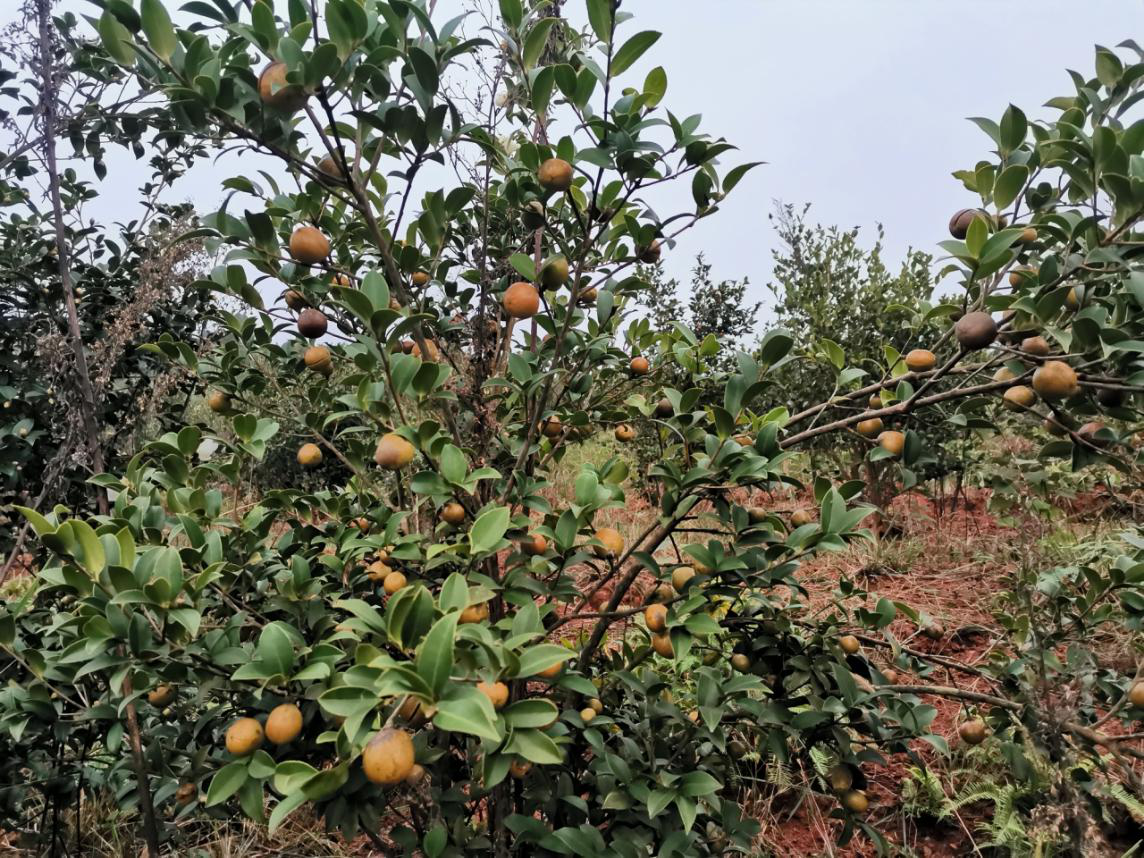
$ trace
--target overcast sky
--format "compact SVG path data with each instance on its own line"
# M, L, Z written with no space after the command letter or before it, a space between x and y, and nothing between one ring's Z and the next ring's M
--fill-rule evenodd
M657 29L664 36L623 79L638 86L649 67L664 65L670 82L664 103L680 116L702 112L704 129L741 147L723 161L724 169L745 160L768 162L748 175L716 215L686 234L665 260L670 274L684 278L697 252L704 251L717 278L748 276L753 298L765 299L773 238L767 219L775 200L813 204L812 217L824 223L862 227L868 238L876 221L884 223L890 260L897 260L909 245L928 250L945 237L950 213L976 201L949 173L988 156L989 139L965 118L978 115L998 119L1009 102L1019 105L1033 118L1055 115L1041 105L1050 97L1074 92L1066 68L1092 76L1094 43L1111 47L1130 37L1144 42L1144 4L1139 0L1041 0L1037 3L1000 0L962 0L956 3L903 0L626 0L622 7L637 16L624 30ZM237 170L233 159L223 169L207 167L179 189L204 212L219 205L218 181ZM110 180L134 182L129 158L113 161ZM123 218L122 198L111 192L102 203L106 213ZM462 0L439 0L438 15L446 18ZM88 14L93 7L80 0L67 0L60 6ZM565 7L579 19L582 1L570 0ZM689 187L680 187L679 198L687 206Z

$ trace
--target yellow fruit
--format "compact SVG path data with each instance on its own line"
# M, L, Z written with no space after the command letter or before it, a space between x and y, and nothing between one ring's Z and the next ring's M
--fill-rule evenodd
M734 653L730 660L731 666L736 670L743 672L748 672L751 667L751 660L745 653Z
M842 804L848 810L855 813L863 813L867 811L868 807L868 800L866 796L863 792L855 790L850 790L842 795Z
M875 394L869 397L868 402L868 407L871 409L880 409L883 405L882 399L879 395Z
M1131 687L1128 694L1128 699L1132 706L1140 708L1144 708L1144 681L1135 681Z
M400 470L409 465L415 455L415 450L412 444L401 436L395 433L387 433L382 436L377 445L374 456L374 461L384 469L392 471Z
M906 355L905 360L908 369L915 372L923 372L932 370L936 363L936 357L933 352L926 349L913 349Z
M853 784L853 775L849 766L843 764L839 764L832 767L829 771L827 777L833 791L837 793L844 793L850 790Z
M540 183L546 190L563 192L570 188L573 180L573 169L570 163L560 158L550 158L542 163L538 172L538 179Z
M441 511L441 516L442 520L451 525L455 526L461 524L466 519L466 513L464 507L459 503L455 502L451 502L444 505Z
M412 340L408 341L410 344L407 353L420 358L426 362L435 363L439 361L440 357L440 352L436 343L428 338L425 342L425 355L422 354L422 350L419 344ZM403 350L405 349L405 342L402 342Z
M208 406L212 412L219 413L224 413L230 409L231 402L230 398L225 392L215 390L208 394L207 401Z
M677 593L683 593L695 577L696 573L695 569L690 566L680 566L673 571L671 580L672 586Z
M652 604L646 607L644 614L645 623L650 632L661 633L666 630L667 613L667 608L662 604Z
M299 448L297 455L297 460L300 465L306 468L316 467L322 462L323 456L321 449L316 444L310 443L306 443Z
M589 723L596 717L596 713L594 709L585 706L579 713L581 718L585 724Z
M595 302L598 296L597 288L590 288L578 293L577 301L582 304L591 304Z
M747 509L749 521L753 524L759 524L765 522L769 516L769 512L766 508L758 506L752 506Z
M1034 373L1032 383L1033 388L1039 395L1048 400L1055 400L1064 398L1074 395L1078 389L1078 381L1076 373L1066 362L1053 360L1044 362Z
M552 438L557 438L562 434L563 430L562 422L558 416L553 415L547 418L540 423L540 430L545 437Z
M871 418L858 423L856 427L857 431L865 437L870 438L877 436L882 430L884 424L880 418Z
M424 271L417 271L412 274L411 281L412 285L419 288L428 284L430 280L430 275Z
M1021 385L1017 385L1006 390L1003 396L1003 404L1011 410L1018 411L1025 410L1032 407L1036 400L1036 396L1034 392L1031 388Z
M287 68L285 63L279 61L268 64L260 74L258 81L259 94L263 103L275 110L292 114L302 108L308 97L303 88L297 85L286 83Z
M1038 277L1038 269L1031 267L1023 267L1009 271L1008 280L1010 285L1015 288L1020 287L1027 279L1032 279Z
M621 424L614 429L614 436L616 440L625 443L629 442L636 437L636 433L633 427L627 424Z
M603 527L596 530L594 536L602 545L593 546L594 553L600 558L617 558L623 553L624 541L618 530L608 527Z
M905 437L904 433L894 430L888 430L880 433L878 437L878 442L881 447L893 456L899 456L902 452L904 448Z
M550 290L558 289L566 283L569 277L569 267L567 259L562 256L557 256L548 261L541 270L540 280L544 288Z
M314 371L323 374L328 374L332 369L332 358L329 349L324 346L312 346L307 348L303 354L303 359L306 367Z
M384 592L389 595L392 595L404 587L407 582L406 576L402 573L397 571L392 571L384 577L382 584Z
M653 650L658 654L666 658L670 658L674 657L674 650L669 634L654 634L650 637Z
M521 549L524 554L530 556L537 556L545 554L548 546L546 538L542 535L537 533L532 533L528 539L523 540L520 544Z
M1065 305L1071 311L1075 312L1080 309L1080 297L1075 288L1070 288L1066 296Z
M476 686L477 690L486 696L492 704L494 709L499 710L508 702L509 694L509 690L506 684L498 681L491 683L479 681Z
M588 703L589 707L598 714L603 713L603 704L601 700L597 698L591 698Z
M389 727L378 732L368 743L362 755L363 771L368 780L376 784L385 785L393 785L399 783L407 778L415 765L415 752L412 739L409 733L401 729Z
M640 356L636 356L631 359L629 366L630 372L634 375L640 376L648 374L650 367L649 363L646 357Z
M502 299L503 306L507 314L515 318L529 318L538 312L540 305L540 296L538 290L530 283L521 281L513 284L506 289Z
M330 252L330 241L318 229L312 226L302 226L295 230L291 236L289 243L289 250L292 257L297 261L305 265L314 265L326 259Z
M844 635L839 638L839 644L843 651L848 654L855 654L860 651L861 645L858 639L852 635Z
M305 308L299 313L297 321L298 332L304 337L313 339L323 336L328 328L328 321L324 313L314 308Z
M226 749L232 754L239 757L251 754L261 746L264 735L262 726L255 718L243 717L233 722L226 731L225 740Z
M461 613L458 621L462 624L477 623L488 619L489 615L489 609L486 602L466 607Z
M806 509L798 509L791 514L790 521L792 526L796 527L801 527L811 523L815 520L814 513Z
M147 698L149 703L153 706L161 708L166 706L174 700L175 696L175 689L170 685L165 683L157 686L148 693Z
M303 716L301 710L294 704L286 703L275 707L269 714L265 727L265 736L272 743L276 745L282 745L294 740L300 734L303 724Z
M545 679L553 679L560 675L563 668L563 662L560 662L538 672L537 675Z
M987 735L987 728L983 720L979 718L975 718L964 722L958 727L958 733L960 737L966 744L973 745L981 744L985 739Z
M1022 351L1028 354L1036 356L1047 356L1051 350L1049 343L1041 336L1032 336L1024 339L1021 343L1020 347Z

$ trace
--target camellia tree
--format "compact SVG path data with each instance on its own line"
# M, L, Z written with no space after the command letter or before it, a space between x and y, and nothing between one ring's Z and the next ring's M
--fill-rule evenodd
M1128 421L1144 271L1134 268L1144 196L1144 126L1122 124L1144 70L1101 50L1096 81L1079 80L1056 122L1033 126L1014 108L995 126L996 157L964 176L988 208L957 215L948 247L965 293L937 313L960 316L928 350L890 356L880 377L831 358L841 394L793 415L767 377L793 346L781 330L719 377L720 403L697 406L702 388L650 390L672 365L692 372L715 346L680 325L659 331L631 310L647 285L634 275L732 191L752 165L718 167L732 147L662 107L668 76L657 66L639 83L624 75L657 41L612 0L587 0L587 27L580 31L548 4L502 0L494 42L464 39L461 19L436 23L423 4L401 0L329 0L323 10L292 0L284 21L267 5L192 4L196 22L176 29L160 1L108 2L97 27L110 63L92 67L164 96L183 131L279 157L295 189L265 175L228 178L229 202L193 234L226 255L210 282L251 305L248 314L221 315L218 347L203 357L162 338L153 347L201 376L211 409L230 418L225 434L190 426L156 439L120 473L96 478L116 496L110 514L91 520L25 511L49 554L34 589L0 616L9 683L0 698L7 813L69 801L88 783L138 803L152 852L175 831L160 816L242 812L273 827L306 804L332 827L406 854L709 855L747 849L757 827L736 805L735 760L749 747L781 760L815 751L832 762L820 786L836 793L844 833L882 837L867 821L864 766L923 737L942 750L926 685L891 684L890 662L924 676L933 668L923 652L901 648L886 629L899 614L925 621L906 604L849 610L850 582L830 612L806 611L796 573L801 559L863 535L862 483L816 483L817 508L784 517L750 503L753 490L792 482L783 465L809 439L853 428L869 440L870 456L910 463L923 453L907 427L915 411L949 409L949 420L985 421L1000 402L1037 416L1043 398L1063 435L1044 450L1083 462L1130 456L1125 433L1072 420L1097 408ZM1020 641L991 695L936 689L988 707L989 721L966 720L964 742L996 733L1019 760L1024 745L1052 748L1049 725L1091 748L1115 741L1099 731L1102 710L1140 715L1144 686L1105 670L1053 724L1030 725L1039 702L1019 664L1061 644L1048 633ZM641 416L664 435L659 508L647 530L626 541L610 517L625 501L626 467L618 459L584 465L567 508L552 506L549 477L568 449L603 430L629 441ZM315 492L281 485L247 508L226 502L251 465L286 437L305 468L336 458L349 478ZM1057 598L1093 599L1100 608L1059 631L1068 642L1092 619L1138 625L1144 610L1137 559L1094 573L1101 592L1059 588ZM467 117L446 93L475 61L492 71L482 118ZM656 185L689 181L695 207L665 217L651 207ZM452 188L436 188L443 164L475 163ZM1043 356L1013 338L1037 331L1053 343ZM886 660L867 656L861 642L885 647Z

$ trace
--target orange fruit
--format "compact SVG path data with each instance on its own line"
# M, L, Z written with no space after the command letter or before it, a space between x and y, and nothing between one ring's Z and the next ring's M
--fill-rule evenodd
M560 158L549 158L542 163L538 171L538 179L540 183L546 190L563 192L571 188L573 177L573 169L570 163Z
M388 727L378 732L368 743L362 755L363 770L368 780L376 784L385 785L393 785L399 783L407 778L415 765L415 751L411 735L403 729Z
M650 632L661 633L666 630L666 625L668 612L666 606L662 604L652 604L647 606L644 613L645 623Z
M255 718L244 717L238 719L231 724L226 731L225 740L226 750L236 756L247 756L260 747L263 741L264 734L262 726Z
M476 686L477 690L486 696L492 704L494 709L499 710L508 702L509 694L509 690L506 684L498 681L492 683L488 683L484 681L479 681Z
M277 61L267 65L259 75L258 84L260 98L265 105L275 110L287 113L297 112L305 103L308 97L303 88L287 82L287 68L285 63Z
M521 281L513 284L507 288L502 298L502 303L507 314L515 318L529 318L538 312L540 305L540 295L536 288L530 283Z
M392 595L404 587L407 582L406 576L402 573L397 571L390 571L384 578L382 583L383 589L387 595Z
M303 717L300 709L292 703L285 703L274 708L268 716L265 728L265 736L272 743L276 745L286 744L294 739L300 734L303 724Z
M442 520L451 525L459 525L466 519L466 513L464 508L460 503L454 502L446 503L442 508L441 513Z
M888 430L880 433L878 437L878 442L881 447L894 456L899 456L902 452L904 448L905 434L895 430Z
M545 537L541 534L537 533L533 533L527 539L523 540L520 544L522 552L529 556L538 556L546 553L548 545Z
M593 546L594 553L600 558L617 558L623 553L624 545L624 539L617 529L607 527L602 527L596 530L594 536L602 545Z
M322 462L323 456L321 449L315 443L306 443L299 448L297 455L297 460L300 465L306 468L316 467Z
M650 367L647 358L642 356L636 356L631 359L629 367L631 374L639 376L648 374Z
M374 456L374 461L384 469L394 471L401 470L411 462L415 454L415 450L412 444L401 436L394 433L387 433L382 436L377 445Z
M922 372L932 370L936 363L936 357L933 352L926 349L913 349L906 355L905 360L908 369L915 372Z
M321 231L312 226L303 226L298 228L292 233L289 243L289 250L292 257L301 264L312 265L319 263L326 259L330 252L330 242Z

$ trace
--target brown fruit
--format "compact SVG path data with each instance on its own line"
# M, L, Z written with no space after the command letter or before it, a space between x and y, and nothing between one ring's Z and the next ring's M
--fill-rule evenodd
M1011 287L1018 288L1028 279L1037 278L1038 272L1037 268L1027 267L1024 267L1011 270L1008 276L1008 281Z
M492 683L488 683L484 681L479 681L476 686L477 690L486 696L491 703L494 709L499 710L508 702L509 694L509 690L506 684L498 681Z
M545 554L548 546L546 538L542 535L538 533L533 533L526 539L521 542L520 546L523 553L528 556L539 556Z
M427 775L426 770L419 764L415 763L410 770L409 774L404 778L404 782L411 787L417 787L424 781Z
M175 796L176 803L181 806L188 804L196 798L198 793L197 787L191 783L182 783L176 791Z
M306 367L316 372L323 374L328 374L332 369L332 358L329 349L324 346L311 346L304 351L303 358Z
M639 261L649 264L655 264L660 260L662 251L662 244L657 238L649 245L639 250L638 255Z
M655 409L655 416L664 419L671 417L674 413L674 409L671 402L666 397L660 399L657 403Z
M659 583L653 592L653 599L658 602L667 602L674 599L676 592L670 584L666 583Z
M344 181L345 175L342 169L340 162L331 155L327 155L318 162L317 169L320 172L327 177L340 181Z
M596 711L588 706L579 711L579 715L586 725L589 723L596 717Z
M413 286L420 288L428 284L430 280L430 275L424 271L415 271L411 277L411 282Z
M893 456L900 456L904 448L905 437L904 433L894 430L882 431L878 436L878 442L881 447Z
M662 604L652 604L647 606L644 613L645 623L650 632L657 633L663 633L666 629L667 616L668 612L666 607Z
M1006 390L1003 396L1003 404L1011 410L1018 411L1026 410L1032 407L1036 400L1036 395L1032 389L1023 385L1017 385Z
M523 779L532 768L532 763L524 760L514 760L510 765L509 771L512 777L519 779Z
M262 745L264 735L262 726L255 718L244 717L236 720L228 727L225 737L225 743L227 751L236 756L242 757L251 754Z
M284 300L288 308L295 311L299 311L307 306L306 298L301 292L291 289L284 292Z
M884 683L887 685L895 685L899 682L899 677L897 672L890 668L886 668L881 671L884 678Z
M1068 364L1062 361L1053 360L1044 362L1034 373L1032 383L1033 388L1039 395L1048 400L1057 400L1074 395L1078 389L1078 381L1076 373Z
M1017 377L1013 372L1006 367L1002 366L996 370L992 377L994 382L1001 382L1013 380Z
M557 438L562 434L563 428L561 420L558 416L553 415L542 421L540 427L542 434L549 438Z
M410 464L415 454L415 450L412 444L401 436L394 433L386 433L380 439L375 450L374 462L384 469L392 471L400 470Z
M330 252L330 243L320 230L312 226L303 226L298 228L292 233L289 243L289 250L292 257L301 264L312 265L319 263L326 259Z
M958 728L958 733L960 737L966 744L973 745L981 744L985 740L987 733L987 727L983 720L979 718L975 718L963 722Z
M624 539L617 529L607 527L601 527L596 530L594 536L602 545L593 546L594 553L600 558L617 558L623 553L624 545Z
M839 638L839 644L842 650L848 654L855 654L860 651L861 645L858 639L852 635L844 635Z
M967 236L968 229L974 217L983 216L984 213L979 209L963 209L954 213L949 222L949 231L954 238L963 239Z
M321 450L316 444L310 443L306 443L299 448L297 455L297 461L303 467L308 468L315 467L321 463L323 459L323 455Z
M673 571L671 580L672 586L676 592L682 594L687 588L697 574L694 568L690 566L680 566Z
M274 708L268 716L265 727L265 736L272 743L276 745L282 745L294 740L300 734L303 724L303 718L301 710L295 705L291 703L285 703Z
M221 391L216 390L209 393L207 397L207 404L211 411L217 413L226 413L230 408L231 401L229 395Z
M425 362L436 363L440 360L440 352L436 343L431 339L425 339L425 353L423 356L421 346L414 341L408 341L412 343L407 353L420 358ZM405 343L403 340L402 346L405 350Z
M398 571L391 571L383 578L382 585L384 592L388 595L392 595L401 589L406 586L407 580L405 575Z
M993 343L997 335L997 325L990 313L975 311L965 315L955 324L955 334L961 346L968 350L977 350L985 348Z
M1049 343L1041 336L1032 336L1022 340L1020 347L1023 352L1030 355L1043 357L1048 355L1051 351Z
M602 701L597 698L591 698L588 702L588 706L598 714L602 714L604 707Z
M751 660L745 653L734 653L730 660L731 666L736 670L742 672L748 672L751 668Z
M502 303L507 314L516 318L529 318L538 312L540 305L540 295L536 288L530 283L521 281L513 284L507 288L502 298Z
M853 784L853 774L849 766L843 764L839 764L832 767L829 771L827 777L833 791L840 794L849 791Z
M412 738L408 732L398 728L387 727L378 732L368 743L362 755L363 770L368 780L376 784L391 785L399 783L407 778L415 765L415 753Z
M489 615L489 609L487 603L480 603L475 605L470 605L463 610L459 618L459 623L464 624L478 623L488 619Z
M769 512L766 508L759 506L752 506L747 510L750 523L755 524L759 524L765 522L769 516Z
M147 697L149 703L153 706L161 708L166 706L174 700L175 696L175 690L173 686L163 683L148 692Z
M911 350L905 357L905 362L909 370L916 372L924 372L933 369L936 363L936 357L932 351L920 348Z
M799 527L812 523L815 519L814 513L807 509L798 509L791 514L790 519L792 526Z
M305 103L308 97L303 87L286 82L287 68L284 62L276 61L267 65L260 74L258 81L259 96L265 105L275 110L290 114L297 112Z
M879 418L871 418L858 423L856 427L857 431L865 437L870 438L877 436L883 430L883 421Z
M882 397L876 394L870 396L868 400L868 407L871 409L880 409L883 405Z
M313 339L320 337L326 333L328 326L327 318L320 310L313 308L305 308L299 314L297 320L297 327L300 334L304 337Z
M614 431L614 436L616 440L625 443L632 441L637 436L634 428L627 424L619 424Z
M843 794L841 801L844 807L848 810L855 813L864 813L867 811L869 804L867 797L863 792L855 790L850 790Z
M642 376L648 374L650 367L648 360L642 356L636 356L631 359L629 366L629 370L633 375Z
M567 282L569 277L569 267L567 259L562 256L556 256L547 262L541 270L540 281L543 287L548 290L554 290L559 288Z
M371 523L367 517L359 517L354 522L355 526L363 533L368 533L371 527Z
M944 626L939 622L935 620L926 625L923 629L923 634L932 640L936 641L940 640L944 637L945 631Z
M1092 445L1098 447L1102 447L1107 446L1108 441L1096 437L1097 432L1103 429L1104 425L1097 421L1093 421L1083 424L1077 431L1078 436Z
M442 508L441 513L442 520L451 525L459 525L465 521L466 515L465 509L460 503L454 502L446 503Z
M1036 229L1032 227L1026 227L1022 232L1019 239L1022 243L1029 244L1037 241L1038 237L1038 233Z
M669 634L653 634L651 637L651 644L654 651L661 656L668 658L674 658L674 650Z
M1128 692L1128 701L1133 707L1144 708L1144 681L1135 681Z
M570 163L560 158L549 158L542 163L538 171L538 179L540 183L546 190L563 192L571 188L573 177L573 169Z

